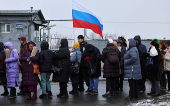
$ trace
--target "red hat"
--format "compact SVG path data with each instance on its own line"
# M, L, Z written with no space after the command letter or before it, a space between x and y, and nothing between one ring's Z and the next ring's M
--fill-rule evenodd
M21 37L17 39L21 40L20 39L24 42L26 42L26 37Z

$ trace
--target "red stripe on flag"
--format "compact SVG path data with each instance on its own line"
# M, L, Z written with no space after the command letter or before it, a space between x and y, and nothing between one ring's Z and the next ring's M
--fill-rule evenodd
M83 28L90 29L101 36L103 40L103 37L100 26L95 24L84 21L75 19L73 19L73 27L78 28Z

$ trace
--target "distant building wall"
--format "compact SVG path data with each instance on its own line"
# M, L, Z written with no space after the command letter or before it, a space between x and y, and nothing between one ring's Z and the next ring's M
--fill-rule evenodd
M20 49L20 43L18 39L19 37L24 36L27 38L27 41L34 41L37 45L37 46L40 50L40 41L39 43L38 38L39 34L37 37L34 36L35 32L35 27L34 23L30 24L30 22L26 21L18 21L21 20L29 20L30 18L31 17L27 17L23 16L24 17L18 16L1 16L0 19L0 24L2 23L6 24L10 24L11 25L11 29L10 33L4 33L0 32L0 42L4 42L2 43L8 42L12 42L14 44L14 48L17 49L18 53ZM16 28L16 24L22 24L23 26L23 28ZM40 20L40 18L35 15L34 17L33 15L33 20L34 18L35 17L36 20ZM41 24L41 22L39 21L35 21L39 24ZM9 20L7 21L2 21L4 20ZM11 20L13 21L10 21ZM15 20L17 21L14 21Z

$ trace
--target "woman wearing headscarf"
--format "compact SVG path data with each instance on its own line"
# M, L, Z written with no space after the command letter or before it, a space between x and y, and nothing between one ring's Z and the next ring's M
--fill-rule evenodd
M37 45L33 42L31 40L28 44L28 49L24 51L21 57L21 61L23 62L23 86L24 86L23 90L25 93L26 91L28 95L27 100L36 99L37 99L37 90L38 78L38 74L34 74L33 72L34 68L33 70L33 64L38 65L39 61L39 52L36 48L35 46ZM31 98L31 92L35 93L34 94ZM33 57L32 55L31 57L32 53L36 54ZM34 48L36 49L33 49Z

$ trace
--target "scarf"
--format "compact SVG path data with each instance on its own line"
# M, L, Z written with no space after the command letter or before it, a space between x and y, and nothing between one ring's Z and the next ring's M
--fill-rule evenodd
M118 46L119 51L121 52L122 47L120 46Z
M31 56L29 57L32 57L36 55L38 51L38 48L35 46L34 45L32 52L31 51ZM31 62L33 61L29 61L29 65Z

